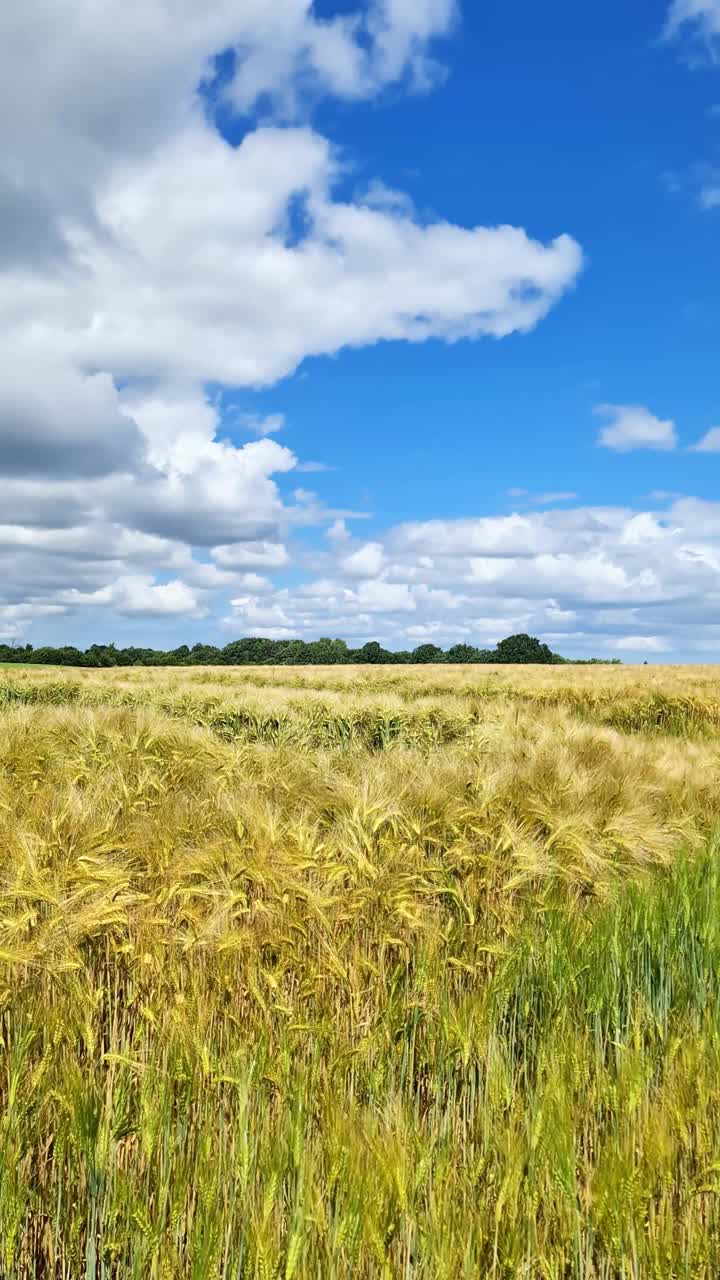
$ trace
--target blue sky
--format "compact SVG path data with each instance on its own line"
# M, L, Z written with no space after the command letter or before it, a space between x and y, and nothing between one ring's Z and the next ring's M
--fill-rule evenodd
M720 156L720 117L708 114L720 97L720 72L712 66L690 75L675 46L658 44L665 11L657 2L580 6L570 0L547 7L526 3L465 5L462 23L443 49L449 73L443 87L424 97L395 98L342 109L325 105L318 114L323 129L348 151L348 190L375 176L410 195L422 216L440 216L465 225L511 223L544 240L566 230L582 244L588 262L576 288L532 334L495 342L377 346L306 364L301 374L257 399L263 412L282 407L305 453L328 459L340 471L324 484L334 501L361 506L369 488L379 527L393 521L507 510L507 488L579 492L586 502L639 502L653 489L686 489L709 499L717 496L717 473L703 455L638 453L620 458L595 448L598 425L592 411L596 402L645 403L659 416L676 418L684 443L692 443L720 418L720 391L713 375L720 315L719 213L699 211L692 168ZM667 190L671 173L682 190Z
M0 379L1 637L40 643L116 641L163 646L255 634L378 638L391 645L495 641L512 630L530 630L570 656L604 653L631 661L714 661L720 639L720 430L716 353L720 288L720 0L604 4L428 0L277 0L148 0L123 7L30 0L19 25L0 16L0 309L10 357ZM38 96L24 113L13 109L30 79Z

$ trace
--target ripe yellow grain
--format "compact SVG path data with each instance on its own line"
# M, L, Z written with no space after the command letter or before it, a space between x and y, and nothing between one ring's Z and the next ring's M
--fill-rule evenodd
M599 1278L720 1274L718 1071L720 1067L720 855L720 681L713 668L447 668L14 671L0 677L0 1269L11 1280L49 1276L357 1277L560 1276Z

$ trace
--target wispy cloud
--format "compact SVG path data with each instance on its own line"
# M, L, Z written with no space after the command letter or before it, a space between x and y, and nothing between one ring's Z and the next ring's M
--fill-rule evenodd
M707 210L711 210L720 207L720 176L719 174L716 181L702 187L697 198L702 209Z
M674 38L684 29L688 28L701 38L710 41L720 34L720 0L672 0L665 27L665 37Z
M264 415L246 413L240 416L241 425L247 430L260 437L264 437L281 431L286 425L285 415L280 413Z
M573 501L577 500L579 495L573 491L555 491L534 493L522 488L511 488L506 491L507 496L514 499L524 506L544 506Z
M713 453L720 453L720 427L716 427L710 429L695 445L691 446L690 452Z
M610 422L601 431L598 438L598 446L620 452L629 452L642 449L670 451L677 447L678 439L675 423L671 420L663 420L657 417L644 406L632 405L603 404L595 407L593 412L598 416L610 418Z

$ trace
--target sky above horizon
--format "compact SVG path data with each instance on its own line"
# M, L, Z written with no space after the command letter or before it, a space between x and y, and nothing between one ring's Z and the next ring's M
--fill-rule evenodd
M526 630L568 656L606 655L630 661L715 661L720 652L720 397L717 348L720 287L720 0L609 0L602 6L508 0L168 0L31 0L0 8L0 483L0 641L40 644L222 644L239 637L376 639L391 647L489 643Z

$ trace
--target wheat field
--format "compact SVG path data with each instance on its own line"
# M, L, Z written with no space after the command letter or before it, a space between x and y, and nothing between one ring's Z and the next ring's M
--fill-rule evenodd
M333 668L322 669L8 670L0 672L0 1273L6 1280L201 1280L566 1278L589 1280L716 1277L720 1272L720 844L720 679L715 668Z

